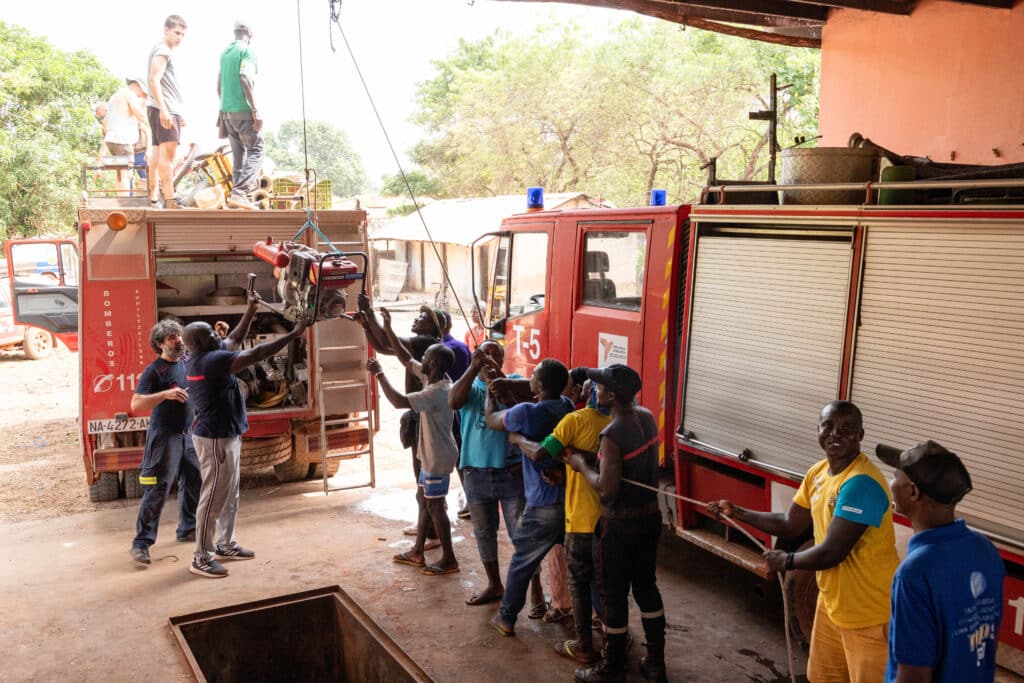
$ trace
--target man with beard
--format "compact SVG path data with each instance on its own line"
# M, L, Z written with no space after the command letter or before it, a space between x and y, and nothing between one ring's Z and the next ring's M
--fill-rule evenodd
M190 431L192 412L189 400L184 363L179 361L184 352L181 325L173 320L163 320L153 326L150 336L151 345L158 356L143 372L131 401L130 410L134 415L152 409L139 477L143 492L137 522L137 533L131 547L131 558L141 564L150 564L149 547L156 541L159 519L173 479L178 478L179 521L177 529L177 541L184 542L194 541L196 509L201 481L200 470Z

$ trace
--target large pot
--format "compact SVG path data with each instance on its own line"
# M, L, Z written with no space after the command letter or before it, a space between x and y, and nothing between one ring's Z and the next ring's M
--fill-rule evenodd
M875 149L840 147L818 147L814 148L792 148L781 151L781 184L865 183L877 178L878 155ZM780 201L784 204L860 204L864 202L866 193L862 190L801 190L797 191L780 191Z

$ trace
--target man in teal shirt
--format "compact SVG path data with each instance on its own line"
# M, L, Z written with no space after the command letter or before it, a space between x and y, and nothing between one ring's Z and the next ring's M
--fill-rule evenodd
M257 111L254 99L254 85L257 69L256 57L249 45L252 38L252 31L247 21L236 21L234 26L235 41L221 54L217 89L221 102L219 119L221 136L228 138L233 154L233 166L232 189L225 203L230 207L245 209L257 209L256 205L251 202L249 195L257 186L264 154L264 147L261 131L263 122Z

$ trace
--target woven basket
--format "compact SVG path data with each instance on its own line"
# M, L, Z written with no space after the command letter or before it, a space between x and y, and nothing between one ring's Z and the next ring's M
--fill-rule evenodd
M782 185L869 182L877 177L878 156L877 150L845 147L820 147L816 148L792 148L781 151L781 181ZM786 204L860 204L864 202L865 192L861 190L801 190L797 191L781 191L781 203Z

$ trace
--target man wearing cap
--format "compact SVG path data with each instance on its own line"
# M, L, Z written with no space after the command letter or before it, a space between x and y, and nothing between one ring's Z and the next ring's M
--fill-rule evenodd
M710 502L707 510L714 515L723 514L785 540L798 539L812 528L814 546L798 552L771 550L763 555L769 568L778 572L793 569L816 570L819 595L811 638L807 670L808 679L816 683L839 681L874 683L883 680L887 653L891 581L898 562L889 489L881 471L859 449L864 433L860 408L848 401L834 401L824 406L818 421L818 443L827 456L809 469L787 513L759 512L740 507L727 500Z
M156 174L159 182L150 182L150 202L155 208L160 206L157 196L158 186L163 195L163 208L176 208L171 171L180 138L180 130L184 125L182 96L177 80L172 53L182 42L187 26L185 21L180 15L170 15L165 19L163 39L152 48L148 62L148 85L147 114L152 136L152 144L156 148L155 157Z
M981 683L994 681L997 639L1002 613L1005 566L992 542L966 526L962 519L956 519L955 506L972 489L970 476L959 457L933 441L926 441L903 451L880 444L875 450L880 459L897 470L890 484L896 511L910 519L915 533L909 541L907 555L896 571L892 586L891 617L886 683Z
M135 148L140 138L140 128L147 128L147 122L143 101L146 96L144 83L130 76L126 81L126 85L115 92L106 103L105 112L101 120L104 136L97 163L101 166L104 147L110 156L121 157L133 157ZM116 185L119 193L127 193L130 188L129 177L119 169L116 173ZM97 106L97 118L101 114Z
M588 370L588 378L595 384L597 404L611 410L612 420L602 431L596 464L579 452L568 453L567 464L581 474L601 499L601 514L595 529L595 566L604 612L606 638L605 657L594 666L576 670L576 681L595 682L624 680L627 648L628 600L630 589L640 610L648 654L641 662L640 669L646 680L663 682L667 680L664 657L666 620L661 595L656 583L656 556L661 527L661 517L656 492L623 482L627 479L656 488L658 483L659 437L657 423L650 411L633 403L641 387L641 379L634 369L622 364L613 364L603 368Z
M264 145L261 133L263 122L257 110L253 92L257 69L256 57L249 44L252 38L252 29L246 21L236 21L234 25L234 42L221 53L217 89L220 100L220 123L221 137L228 137L233 157L232 189L225 203L234 208L257 209L248 196L257 186L264 153Z

